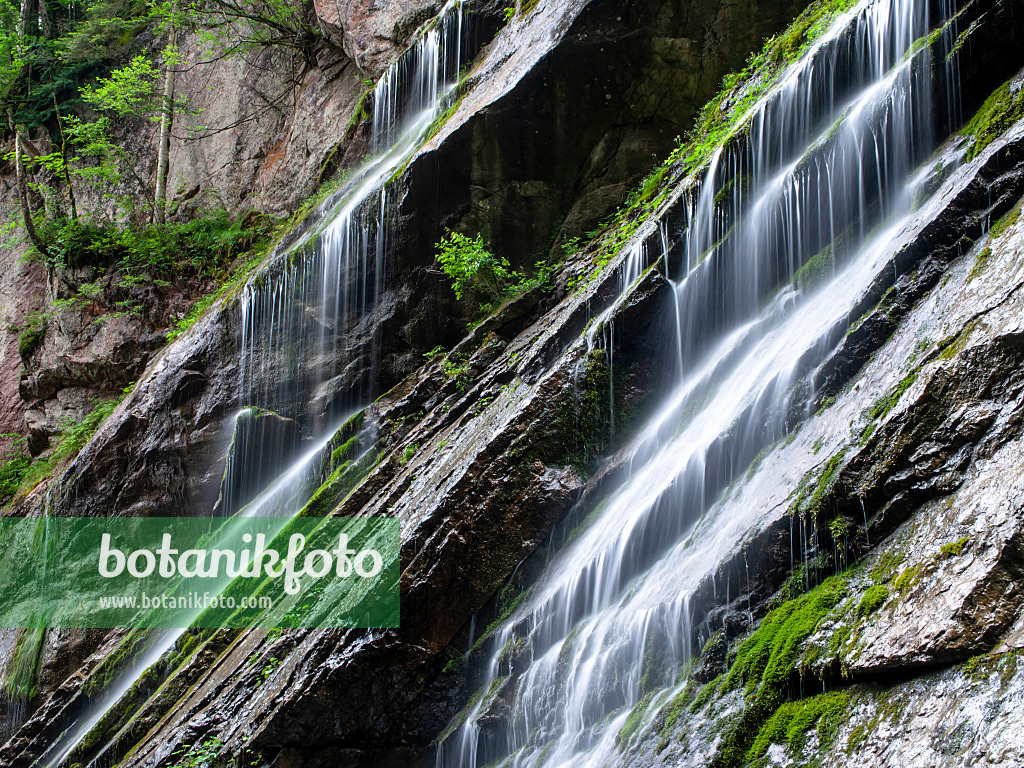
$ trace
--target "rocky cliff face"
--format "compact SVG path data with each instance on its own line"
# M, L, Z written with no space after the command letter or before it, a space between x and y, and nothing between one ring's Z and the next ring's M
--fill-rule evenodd
M360 416L337 431L332 448L358 434L368 459L330 462L305 509L321 514L398 515L402 525L402 628L394 631L187 632L153 666L134 635L49 633L37 644L44 663L35 694L10 702L3 764L30 767L44 754L64 765L170 766L211 746L221 759L263 766L432 765L437 758L465 766L519 750L541 766L558 751L532 732L510 740L544 649L532 646L530 603L542 596L548 570L608 508L610 497L647 457L638 438L677 385L680 273L699 262L677 248L694 220L692 193L718 156L691 148L645 180L622 214L581 248L576 240L598 225L692 125L697 110L771 33L794 60L814 49L810 33L827 3L782 30L803 9L791 3L522 3L468 68L444 118L392 178L394 239L371 311L338 331L348 364L327 382L287 390L282 407L296 420L278 423L297 442L361 391ZM696 553L672 581L688 607L664 633L645 635L637 679L602 692L592 752L620 765L850 764L1013 765L1024 760L1022 677L1017 651L1024 637L1020 498L1022 317L1024 123L1019 123L1020 9L1010 2L975 0L957 9L955 36L934 7L917 48L941 64L922 71L937 83L927 117L951 132L913 178L919 202L879 248L883 256L818 358L801 360L791 388L803 396L764 450L733 450L748 435L733 427L714 442L684 546ZM82 317L48 332L21 384L39 433L96 391L114 392L137 378L135 387L63 473L22 501L17 511L62 514L208 514L217 503L237 410L248 405L239 350L246 347L243 292L222 297L192 329L164 347L168 297L147 320L86 332ZM359 155L373 127L347 128L366 73L376 75L437 7L317 3L321 23L335 46L295 93L292 115L176 160L229 204L284 211L309 192L328 154ZM443 227L477 233L518 267L566 253L554 274L464 332L477 308L454 299L432 262ZM315 215L281 243L253 282L269 281L293 267L290 246L324 223ZM730 80L717 111L744 113L765 90L756 72L747 83ZM838 267L819 261L791 277L795 288L812 296ZM116 702L104 702L103 683L141 659L136 680ZM25 639L8 633L0 653L8 680ZM747 146L757 126L738 121L721 141ZM713 195L715 206L745 199L743 181ZM568 665L577 618L568 619L558 666ZM248 76L223 68L211 74L238 89ZM835 133L793 161L810 166ZM501 24L492 10L478 22L488 35ZM682 636L686 659L658 638ZM699 405L664 429L686 429ZM454 751L465 731L473 737L470 751ZM773 281L757 300L774 302ZM977 111L973 133L958 130Z

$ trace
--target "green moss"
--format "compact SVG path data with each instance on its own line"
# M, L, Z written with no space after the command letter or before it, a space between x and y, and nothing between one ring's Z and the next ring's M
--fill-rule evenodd
M968 282L972 281L986 270L991 258L992 252L991 247L985 247L978 252L973 265L968 276Z
M900 574L892 583L893 590L901 594L906 592L918 582L922 571L922 566L918 564L904 570Z
M44 629L30 629L22 631L17 641L3 681L3 691L10 700L25 701L34 698L37 692L36 683L38 669L43 647Z
M971 539L968 537L964 537L957 541L944 544L939 548L943 557L948 558L960 555Z
M940 360L947 361L951 359L966 347L974 330L977 325L977 320L970 323L958 334L954 337L947 338L939 344L939 352L938 356Z
M634 706L616 737L616 744L621 752L624 750L643 723L644 717L648 709L653 698L653 692L647 694Z
M29 357L41 346L45 338L47 327L46 315L40 313L33 313L26 321L25 325L18 337L18 352L23 362L27 362Z
M831 278L834 272L834 261L832 245L829 244L811 258L802 266L798 269L794 276L794 282L802 291L808 291L820 285Z
M906 376L886 395L876 401L868 410L867 415L874 420L879 420L883 418L894 409L903 395L916 381L920 373L920 370L914 370Z
M794 515L799 514L814 517L821 513L824 501L832 492L843 465L848 448L844 447L828 459L820 469L813 469L806 473L793 493L793 498L790 504L789 513Z
M740 645L735 662L726 680L726 688L731 689L745 681L748 698L756 701L779 702L785 686L793 670L799 645L814 632L820 622L847 594L845 582L840 577L831 577L822 584L801 597L788 601L767 615L755 632Z
M369 449L359 460L347 460L337 466L324 483L320 486L300 512L300 516L315 517L324 517L330 514L353 488L357 486L369 473L375 465L378 453Z
M706 706L713 696L717 694L719 690L726 681L726 675L724 672L702 686L690 706L690 713L695 713L700 711Z
M833 692L783 704L762 727L746 756L746 761L753 762L766 755L769 746L773 744L787 745L794 757L802 750L808 732L816 726L822 748L828 748L843 723L850 699L847 693Z
M970 658L964 663L963 668L964 674L969 678L973 680L979 680L984 678L988 671L985 663L988 658L987 654L980 654Z
M334 449L331 454L330 460L332 466L337 467L346 460L353 458L354 453L358 447L360 442L359 435L354 435L341 445Z
M762 728L782 704L789 688L791 677L796 671L797 654L803 642L814 633L820 623L846 596L847 590L844 580L834 576L801 597L788 601L768 614L757 629L739 647L735 661L725 681L726 691L745 683L747 706L721 742L712 764L718 768L731 768L742 764Z
M884 604L888 598L889 594L889 589L887 585L873 585L866 590L858 604L857 609L857 615L862 618L865 618L874 612Z
M600 241L595 251L605 262L618 252L635 234L641 223L657 211L668 196L672 180L682 174L692 172L707 163L715 151L726 144L744 128L752 108L774 85L786 67L811 46L828 28L836 16L854 5L855 0L819 0L810 5L784 34L768 40L760 53L751 56L744 69L723 78L721 89L702 109L687 137L682 140L660 167L656 167L628 197L621 209L601 224L607 230L590 233ZM717 192L716 205L734 191L731 187Z
M875 566L869 574L871 578L875 583L882 584L890 582L896 574L898 568L902 563L904 559L904 555L900 552L896 551L889 551L882 555Z
M1019 201L1015 207L1001 218L991 227L990 236L994 239L1000 237L1008 228L1013 226L1018 221L1023 204Z
M975 115L963 129L962 134L970 139L970 145L967 152L967 159L972 160L1016 122L1024 117L1024 88L1019 88L1015 93L1010 86L1012 81L1008 81L992 93Z
M696 695L698 686L691 681L688 681L680 693L675 696L665 710L666 716L661 734L664 738L669 734L681 715L692 703Z
M557 415L551 420L538 444L537 458L547 464L575 466L581 473L588 474L599 458L606 454L616 437L625 435L632 420L623 417L626 409L622 398L625 386L612 387L612 372L605 350L595 349L588 352L582 363L583 369L575 387L567 388L557 406ZM616 397L615 412L621 416L612 424L612 395Z

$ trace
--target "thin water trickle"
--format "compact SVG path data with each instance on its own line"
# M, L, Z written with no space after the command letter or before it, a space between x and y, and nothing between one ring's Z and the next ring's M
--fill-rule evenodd
M617 736L633 706L650 694L649 714L680 688L679 677L693 650L689 602L694 589L734 546L758 513L720 504L724 492L762 448L788 434L794 413L809 413L814 393L797 395L796 383L811 376L842 338L854 303L893 258L892 246L914 206L912 175L935 148L928 53L912 53L915 42L929 32L928 8L914 0L864 0L842 16L748 113L746 141L730 143L714 152L701 182L684 192L671 214L685 223L675 232L659 221L638 235L622 269L620 284L627 290L648 264L663 261L675 287L676 385L623 452L626 478L606 500L598 517L555 557L512 616L495 634L481 694L457 730L437 748L437 768L621 765ZM612 309L594 321L584 339L587 349L607 348ZM802 526L790 536L806 550L817 536ZM750 580L746 570L737 575L741 586ZM952 2L943 3L942 13L953 14Z

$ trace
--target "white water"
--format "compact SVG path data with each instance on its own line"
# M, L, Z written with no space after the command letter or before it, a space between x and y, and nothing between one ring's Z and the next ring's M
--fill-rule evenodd
M311 227L266 276L247 285L242 294L241 402L298 418L311 410L325 410L327 419L375 396L376 340L372 311L385 283L393 213L392 188L387 182L417 150L457 83L465 42L464 4L459 0L451 0L436 22L410 51L384 73L372 93L373 115L372 156L324 207L323 224ZM347 384L353 365L360 374L353 391L335 392L331 388L334 379L348 370ZM363 343L353 345L352 338L362 325Z
M856 301L882 269L892 269L893 247L913 211L913 171L934 150L928 54L906 57L914 41L930 31L924 4L913 0L866 0L842 17L750 112L747 143L733 142L713 156L702 183L639 242L624 265L622 284L629 285L645 264L663 262L674 277L678 382L627 449L626 478L608 498L597 519L554 559L522 604L495 635L489 669L480 691L500 691L511 712L495 725L492 696L481 695L460 727L437 749L438 768L596 766L623 764L615 739L631 708L649 691L661 690L649 712L668 702L694 649L689 603L695 587L722 561L762 511L714 504L762 448L785 435L814 402L813 392L798 389L841 339ZM814 291L802 291L795 277L800 267L825 248L833 249L832 271ZM509 642L527 650L514 671L502 651ZM611 336L591 332L583 343L608 343Z
M347 328L369 313L380 293L385 278L390 206L388 180L418 149L455 86L464 55L465 3L461 0L451 0L414 46L383 74L373 91L373 154L311 218L318 221L272 266L245 285L241 299L242 333L239 399L243 409L254 406L296 415L304 412L320 386L351 363L351 356L337 347ZM322 435L277 478L237 514L242 517L261 516L286 518L300 511L324 479L324 453L336 431L355 410L351 398L335 398L326 414L329 420L315 425ZM129 692L146 671L169 653L184 630L154 632L145 651L120 672L113 684L93 698L33 762L33 766L59 768L92 728ZM104 753L116 745L116 737L88 765L103 765L111 760ZM354 397L363 403L372 393L372 379ZM309 327L317 328L310 347Z

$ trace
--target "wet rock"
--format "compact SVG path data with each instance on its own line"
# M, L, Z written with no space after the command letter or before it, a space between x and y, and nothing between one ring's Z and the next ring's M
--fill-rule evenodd
M225 461L225 473L213 511L215 515L228 516L239 510L265 488L293 462L301 447L303 437L298 422L258 408L246 408L239 412ZM196 372L186 372L186 377L179 386L179 391L187 389L195 379Z

